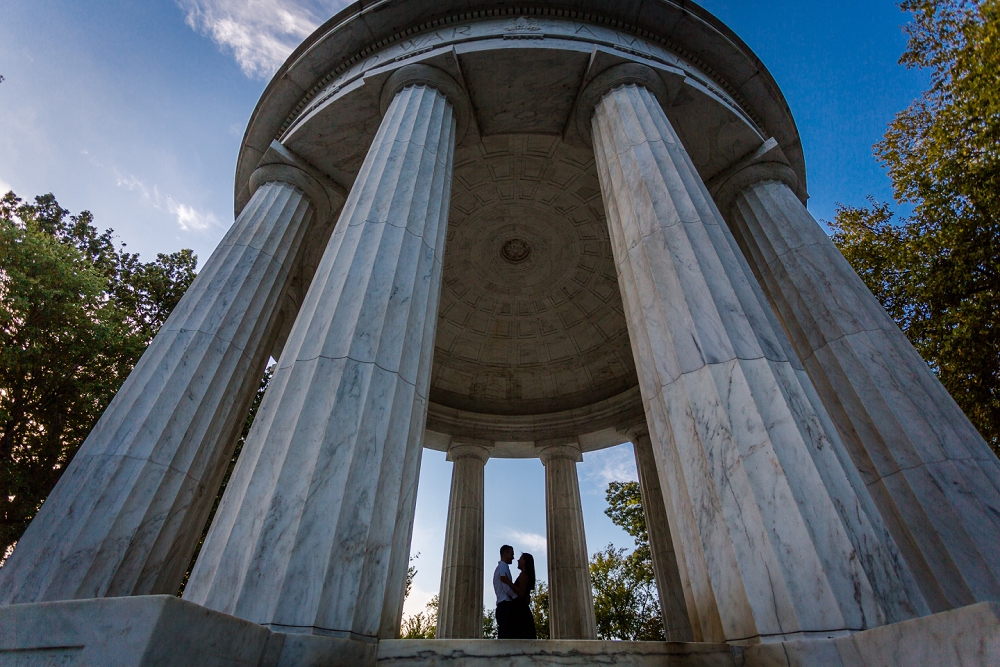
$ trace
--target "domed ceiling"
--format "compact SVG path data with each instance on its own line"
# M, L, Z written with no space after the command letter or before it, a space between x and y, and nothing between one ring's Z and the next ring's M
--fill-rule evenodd
M582 407L622 393L637 382L592 151L569 146L556 137L541 135L495 135L456 151L452 198L430 398L435 403L460 410L499 415L533 415Z

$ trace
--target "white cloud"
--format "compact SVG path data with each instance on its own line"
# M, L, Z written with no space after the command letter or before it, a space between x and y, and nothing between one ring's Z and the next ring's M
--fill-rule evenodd
M596 486L599 493L603 495L609 483L613 481L638 481L633 451L630 443L618 446L584 454L584 461L580 469L581 478L586 482Z
M248 77L267 77L274 73L293 49L318 26L348 4L348 0L175 0L185 13L186 23L193 29L209 37L232 55Z
M539 552L544 554L547 550L547 540L545 536L540 534L520 531L512 529L508 529L502 533L509 539L517 552L522 550Z
M0 179L0 198L8 192L14 189L11 185L1 178Z
M142 181L133 175L124 176L114 169L117 185L131 191L139 193L141 200L159 210L164 210L175 217L178 225L183 231L194 231L203 232L219 224L218 219L210 212L200 211L188 205L177 202L170 197L162 195L155 184L150 188Z

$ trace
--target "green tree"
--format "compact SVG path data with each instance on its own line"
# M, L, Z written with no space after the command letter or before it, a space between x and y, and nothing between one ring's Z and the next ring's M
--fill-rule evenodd
M50 194L36 197L34 203L25 203L10 192L0 199L0 487L6 491L0 497L0 557L6 558L69 461L195 275L196 257L188 250L158 256L154 262L142 263L136 255L115 247L112 229L98 234L89 211L72 217Z
M549 611L549 591L545 581L537 580L535 589L532 593L530 607L534 620L536 631L537 639L550 639Z
M635 550L630 554L626 554L626 549L616 549L612 543L591 557L590 566L598 634L601 639L644 640L665 640L665 634L656 586L648 535L638 482L616 482L609 483L606 493L607 507L604 513L635 539Z
M400 636L404 639L435 639L436 635L439 600L438 595L434 595L426 605L425 610L404 618L401 625Z
M613 544L608 544L604 551L593 554L590 564L598 638L606 640L666 640L658 599L658 595L650 567L644 559L636 557L636 552L626 555L626 548L616 549Z
M869 199L869 206L840 206L831 225L834 241L993 448L1000 454L1000 230L1000 0L905 0L899 6L913 15L906 29L909 44L900 62L907 67L925 69L931 77L928 89L892 121L882 141L875 146L875 154L888 170L897 202L912 206L912 213L895 221L889 205Z
M639 483L634 481L626 482L615 481L610 483L606 491L606 500L609 506L605 510L605 514L617 525L625 530L635 541L635 558L648 566L649 577L652 581L652 560L644 512L642 505Z
M493 609L488 609L484 607L483 612L483 625L482 638L487 639L494 639L498 637L498 631L496 623L495 610Z

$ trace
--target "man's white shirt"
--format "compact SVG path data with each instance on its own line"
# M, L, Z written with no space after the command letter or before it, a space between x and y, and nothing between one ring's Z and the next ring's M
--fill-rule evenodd
M512 581L509 565L501 560L498 564L493 576L493 585L497 600L498 605L502 602L507 601L511 601L515 599L516 595L512 589L501 581L500 577L505 576Z

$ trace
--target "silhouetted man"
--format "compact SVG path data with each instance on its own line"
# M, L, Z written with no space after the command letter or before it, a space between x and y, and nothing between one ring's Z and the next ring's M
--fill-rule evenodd
M514 605L513 601L517 596L509 586L500 579L504 576L508 582L512 580L509 565L513 562L514 550L511 545L503 545L500 549L500 559L493 575L493 584L497 599L496 616L498 639L513 638L515 631Z

